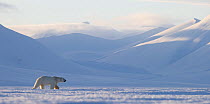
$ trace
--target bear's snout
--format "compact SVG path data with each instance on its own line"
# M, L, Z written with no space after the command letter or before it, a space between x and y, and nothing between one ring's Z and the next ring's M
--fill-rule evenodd
M65 78L64 81L65 82L66 82Z

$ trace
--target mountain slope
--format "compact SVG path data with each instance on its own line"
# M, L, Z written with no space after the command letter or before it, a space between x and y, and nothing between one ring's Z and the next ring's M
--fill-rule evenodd
M203 20L203 21L196 25L190 27L187 29L193 29L193 30L197 29L203 32L198 35L201 35L192 41L200 45L201 44L206 44L199 48L195 51L187 55L181 59L169 66L168 69L172 69L168 71L170 71L174 73L187 72L196 72L209 71L210 67L209 63L210 55L209 56L210 48L210 15Z
M119 43L119 42L113 40L109 40L101 38L95 37L89 35L78 33L74 33L72 34L68 34L60 36L55 36L37 39L39 42L43 44L50 49L56 53L62 56L67 59L82 60L93 60L97 58L101 57L106 54L124 45L124 43L123 42Z
M186 55L192 52L206 44L209 40L208 36L205 36L205 31L203 31L199 29L194 29L188 25L186 25L190 27L188 27L184 24L176 28L181 30L174 32L176 31L171 32L174 34L166 34L159 38L154 40L143 43L137 44L139 45L134 46L122 51L116 52L116 53L101 60L100 61L116 64L131 65L129 66L141 67L149 70L152 72L157 72L168 65L173 63L180 59ZM195 42L198 37L202 37L201 41ZM196 20L191 20L191 21L187 23L195 23ZM201 22L199 22L191 26L197 26ZM169 28L168 30L161 32L161 34L163 33L168 33L166 32L170 30ZM160 34L160 33L155 35L153 36L159 36ZM202 22L206 22L204 19ZM187 27L184 30L183 27Z
M42 70L49 71L54 71L59 72L57 71L70 72L75 72L81 70L81 66L73 62L67 62L53 53L45 47L35 40L23 35L16 32L12 30L8 29L1 25L0 26L0 48L0 65L10 66L14 67L25 68ZM73 69L68 69L71 67Z
M209 42L208 44L202 47L186 56L174 63L165 68L164 69L164 70L159 73L161 73L166 75L167 77L168 75L167 80L175 82L181 82L186 83L184 82L193 83L208 84L210 83L209 79L210 77L210 67L209 63L210 57L209 53L210 51L210 47Z
M186 28L199 22L201 21L195 18L185 23L178 25L177 25L166 30L151 36L143 41L144 42L141 42L138 44L143 43L157 39L163 36L170 35L180 31Z
M58 50L59 51L65 52L66 51L105 51L113 49L120 46L117 45L119 44L114 44L116 43L112 40L109 40L101 38L95 37L89 35L78 33L71 33L73 34L68 34L60 36L55 36L44 38L37 39L37 40L51 49L55 50L54 51Z
M115 40L111 40L95 37L88 35L79 33L75 33L58 36L54 36L43 38L37 39L39 42L43 44L50 49L56 53L67 59L80 60L94 60L110 53L114 51L127 45L136 43L136 42L144 39L161 31L165 30L166 29L161 27L159 28L153 29L149 31L142 34L137 35L128 37L126 38Z
M131 44L137 44L137 43L142 41L154 35L163 31L167 29L168 28L161 27L157 27L159 28L155 28L140 34L128 37L122 38L123 39L118 39L117 41L121 42L125 42L128 44L126 45Z
M0 78L0 85L32 85L37 77L45 75L56 76L60 76L64 77L69 80L68 85L74 84L75 85L97 86L110 85L120 85L122 84L127 85L131 85L137 81L137 79L144 79L156 77L158 75L153 75L144 70L140 71L132 70L127 71L123 69L123 70L118 69L113 71L112 66L106 67L106 65L101 69L97 67L93 67L89 68L78 64L78 63L71 61L67 61L57 56L45 47L35 40L29 37L23 35L11 30L4 27L4 26L0 25L0 64L0 71L1 69ZM114 66L119 68L122 66ZM131 83L129 81L135 79ZM91 66L90 64L86 66Z

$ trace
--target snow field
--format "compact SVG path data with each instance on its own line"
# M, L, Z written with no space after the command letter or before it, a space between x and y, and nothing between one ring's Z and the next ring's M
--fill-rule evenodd
M3 104L11 103L15 104L19 103L23 104L27 104L31 103L36 104L46 104L50 103L55 104L55 103L64 104L116 104L122 103L123 104L129 103L127 104L146 103L148 104L153 103L163 103L178 104L182 103L187 104L187 103L194 104L210 103L210 89L208 88L127 88L129 87L123 88L119 88L115 87L111 88L89 87L62 87L62 85L60 90L51 90L47 89L43 90L36 89L38 90L33 90L32 91L30 87L0 87L0 103Z

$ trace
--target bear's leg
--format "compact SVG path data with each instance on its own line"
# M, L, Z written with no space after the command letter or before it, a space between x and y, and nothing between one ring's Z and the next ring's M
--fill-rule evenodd
M39 87L39 84L35 83L34 87L31 89L35 89Z
M40 85L40 89L44 89L44 85Z
M54 89L58 89L60 88L56 85L55 84Z
M54 89L55 84L51 84L50 87L50 89Z

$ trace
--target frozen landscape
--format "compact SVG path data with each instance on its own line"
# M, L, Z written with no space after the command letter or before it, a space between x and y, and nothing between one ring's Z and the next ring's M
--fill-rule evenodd
M126 37L119 39L110 40L110 39L82 33L83 29L90 29L97 32L99 28L81 28L81 33L72 33L68 30L67 34L63 34L63 27L67 31L70 24L65 24L65 26L49 25L40 25L46 30L54 29L60 34L53 34L49 32L50 36L39 37L39 39L33 39L35 35L39 36L43 33L36 32L38 28L34 28L26 29L27 32L35 32L33 36L29 37L21 33L25 26L15 27L21 29L17 32L2 25L0 25L0 58L0 66L1 70L0 77L0 85L6 86L11 85L15 86L20 85L29 86L33 85L35 79L41 76L59 76L64 77L68 80L71 80L65 85L84 86L101 86L116 87L114 86L131 87L133 86L138 87L209 87L210 85L209 77L210 69L209 59L210 25L210 15L201 20L195 18L179 25L168 28L159 27L134 36ZM79 24L87 26L91 24Z
M167 104L181 104L179 103L188 104L205 104L210 103L210 89L208 88L147 88L139 87L141 88L131 87L66 87L62 86L60 90L51 90L47 89L43 90L35 89L37 90L31 90L31 87L0 87L0 103L3 104L25 104L23 103L32 104L120 104L154 104L158 103Z
M0 104L143 104L181 104L210 104L210 17L209 12L210 0L65 0L61 1L57 0L1 0L0 5Z

